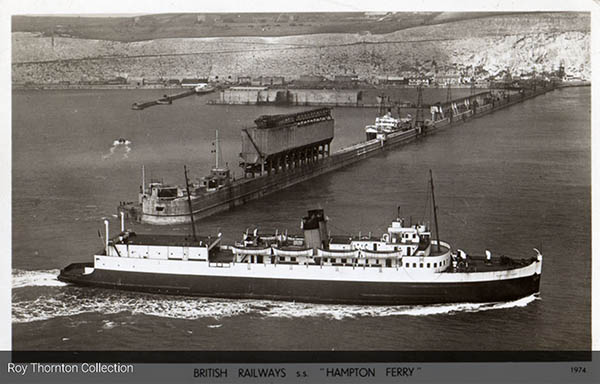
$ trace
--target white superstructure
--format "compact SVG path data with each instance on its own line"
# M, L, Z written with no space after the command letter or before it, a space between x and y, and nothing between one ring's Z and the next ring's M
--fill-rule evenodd
M401 218L395 219L382 237L364 236L335 236L320 238L326 230L324 215L321 210L313 210L303 219L304 237L288 235L284 233L263 237L256 231L252 234L245 233L242 242L232 246L220 246L221 237L186 238L183 243L181 237L158 235L140 235L123 230L118 237L106 243L104 252L94 256L94 266L86 268L85 274L91 274L95 269L115 271L160 274L281 279L320 280L370 282L435 282L439 283L478 282L517 278L541 272L541 254L536 262L523 266L499 269L497 264L489 263L487 270L472 270L469 266L470 257L452 252L450 245L442 241L438 251L437 240L431 240L431 233L426 225L420 224L407 226Z

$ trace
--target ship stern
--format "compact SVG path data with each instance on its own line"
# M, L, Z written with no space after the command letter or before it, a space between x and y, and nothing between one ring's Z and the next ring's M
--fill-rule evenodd
M80 284L85 283L86 275L90 275L93 270L94 266L92 262L88 262L84 263L73 263L64 268L61 269L59 274L57 277L58 280L67 283L76 284Z

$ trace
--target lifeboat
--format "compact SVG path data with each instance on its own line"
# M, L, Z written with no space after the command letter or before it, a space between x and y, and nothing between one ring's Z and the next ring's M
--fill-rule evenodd
M290 248L286 249L276 248L272 248L273 250L274 255L278 256L299 257L309 257L313 256L313 250L312 248L306 249L294 249Z
M357 258L359 255L360 251L356 250L341 250L337 251L327 250L317 249L317 256L321 257L348 258Z
M402 256L402 252L398 251L378 251L360 250L361 255L366 258L401 258Z
M237 246L230 246L230 250L235 254L242 255L255 255L270 256L272 253L272 249L269 247L247 247L239 246L235 245Z

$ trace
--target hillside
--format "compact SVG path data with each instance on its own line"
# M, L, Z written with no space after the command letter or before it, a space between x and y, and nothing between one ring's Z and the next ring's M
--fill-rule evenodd
M453 73L470 70L482 75L497 73L509 67L513 73L536 71L553 71L562 62L568 73L589 78L591 72L590 59L590 19L588 14L574 13L543 13L487 15L447 15L438 13L422 15L432 25L421 25L381 34L361 33L330 33L269 37L257 36L190 38L170 38L132 42L64 37L49 37L41 33L13 32L13 82L50 82L59 80L76 81L83 79L100 79L118 76L159 77L217 76L221 79L246 75L276 75L292 77L304 74L315 74L327 76L352 73L367 79L384 75L392 76L413 73ZM440 24L433 24L436 18L445 20Z
M44 36L57 36L87 39L129 42L171 38L250 36L276 37L281 36L333 33L362 33L383 34L423 25L438 24L467 19L486 17L501 13L479 12L447 13L435 12L375 12L371 13L359 12L331 12L315 13L306 12L302 13L257 13L161 14L130 17L53 17L13 16L12 21L12 32L24 32L39 33Z

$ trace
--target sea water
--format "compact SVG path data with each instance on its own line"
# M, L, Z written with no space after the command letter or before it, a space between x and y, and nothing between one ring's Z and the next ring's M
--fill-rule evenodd
M145 166L147 178L182 184L184 163L194 178L207 174L213 162L212 143L218 128L224 159L239 177L240 128L249 127L258 115L305 110L300 107L206 105L211 95L189 97L141 111L130 110L131 103L161 97L164 90L14 91L12 97L12 250L13 286L12 294L13 348L27 350L274 350L547 350L590 349L591 336L590 87L559 89L439 133L198 222L198 233L223 233L226 244L240 239L246 228L280 229L300 233L299 222L307 209L324 208L332 234L384 233L400 207L401 215L412 221L431 221L428 194L429 169L433 171L441 239L472 254L482 255L487 248L496 256L533 257L535 246L545 254L540 295L505 303L466 303L425 306L362 306L164 296L69 286L54 279L59 269L73 262L91 261L92 254L103 246L98 234L104 217L111 219L113 232L117 230L116 208L120 201L136 201L141 181L141 165ZM364 126L374 122L376 109L334 108L335 134L332 150L364 140ZM157 227L128 224L138 231L190 232L189 226ZM126 145L115 143L120 137L131 142Z

